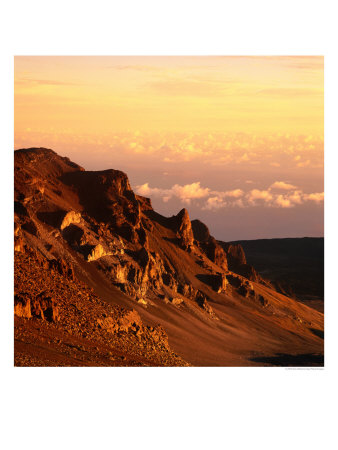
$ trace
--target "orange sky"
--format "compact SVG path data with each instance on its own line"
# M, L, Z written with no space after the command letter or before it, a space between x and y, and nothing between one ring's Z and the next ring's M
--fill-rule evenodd
M276 56L272 57L155 57L151 56L123 57L54 57L19 57L15 58L15 142L22 142L22 136L31 131L36 132L70 133L92 135L130 130L153 131L220 131L266 133L274 132L323 134L323 57Z

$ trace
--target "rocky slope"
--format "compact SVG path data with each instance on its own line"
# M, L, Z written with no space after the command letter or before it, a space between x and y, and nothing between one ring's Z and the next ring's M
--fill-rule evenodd
M57 366L90 365L96 366L119 365L146 366L177 366L188 365L171 351L168 342L168 337L161 326L152 327L144 325L138 313L134 310L126 310L120 307L109 305L96 296L91 288L74 278L72 270L64 265L53 264L54 260L48 261L33 250L26 248L25 252L15 252L14 301L15 327L15 362L16 366L27 365Z
M16 278L15 305L17 338L15 348L16 364L43 364L79 365L111 364L104 356L96 360L96 351L86 351L78 361L62 355L64 336L80 339L84 348L94 340L123 353L128 364L165 365L255 365L270 364L270 359L278 355L314 355L320 359L323 352L323 315L276 292L247 263L241 246L216 242L203 222L190 220L188 212L184 209L169 219L153 211L150 199L135 195L125 174L117 170L89 171L47 149L27 149L15 151L15 254ZM45 350L44 360L39 351L35 356L31 341L61 332L59 347ZM135 318L121 334L121 315ZM314 359L310 356L304 361L312 365ZM26 358L30 347L32 360ZM257 357L268 359L257 362Z

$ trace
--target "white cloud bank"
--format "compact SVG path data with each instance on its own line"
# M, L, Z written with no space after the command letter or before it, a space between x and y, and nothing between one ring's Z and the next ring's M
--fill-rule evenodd
M238 188L233 190L223 191L215 191L207 187L202 187L200 182L183 185L176 184L167 189L154 187L150 187L148 182L142 185L136 186L135 190L137 194L147 197L152 197L161 198L163 202L167 202L171 199L175 198L179 199L182 203L189 204L195 200L202 200L201 208L207 210L217 210L228 207L249 207L260 206L286 208L291 208L309 201L318 204L324 201L324 192L312 193L305 193L294 185L281 181L276 181L270 185L267 189L252 189L246 192Z
M143 184L136 187L137 194L148 197L158 197L162 198L164 202L168 202L171 198L176 197L182 201L189 204L193 199L198 199L203 198L209 196L210 190L209 188L203 188L200 186L200 182L195 182L195 183L184 185L183 186L176 184L169 189L151 188L148 183Z
M275 181L270 187L270 189L274 189L287 190L296 189L296 186L295 186L291 184L286 183L282 181Z

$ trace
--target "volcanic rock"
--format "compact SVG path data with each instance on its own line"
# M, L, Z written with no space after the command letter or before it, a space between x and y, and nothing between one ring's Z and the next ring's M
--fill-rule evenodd
M32 316L39 317L43 320L47 320L49 322L55 322L59 320L59 313L55 301L52 297L48 296L43 293L41 293L32 300L31 306Z
M24 252L24 242L21 236L15 236L14 241L14 251L23 252Z
M170 300L171 303L176 306L181 304L181 302L182 304L184 300L180 297L172 297Z
M30 299L27 294L16 294L14 297L14 314L19 317L30 318L32 317L31 310L31 304Z
M63 230L71 224L76 224L81 222L81 214L74 211L69 211L64 217L60 226L61 230Z
M199 247L206 254L209 259L225 271L228 269L228 262L226 254L222 247L217 243L216 239L211 236L208 228L205 224L198 220L193 220L191 223L194 237L197 242Z
M101 244L97 244L96 246L91 247L91 249L88 255L87 256L87 261L89 262L94 261L104 256L110 255L108 254L110 253L106 251Z
M43 293L33 297L29 294L24 293L20 293L15 295L14 300L14 314L19 317L29 318L36 317L49 322L54 322L58 321L59 317L58 309L53 298L47 296Z
M322 340L305 327L311 321L312 327L321 330L322 316L277 293L259 279L255 280L239 247L222 246L211 236L207 227L200 221L191 221L185 209L169 219L152 210L150 199L135 195L125 174L116 170L88 171L47 149L30 149L15 152L15 284L16 362L26 366L30 363L65 365L128 365L132 359L134 365L181 365L185 363L169 349L163 329L140 323L140 317L153 324L162 322L177 351L195 364L225 365L251 365L250 355L265 351L270 354L295 350L309 354L321 350ZM51 352L45 351L44 340L56 343ZM27 363L23 350L29 349L35 357ZM133 307L141 316L126 311ZM217 326L209 318L219 318Z
M242 246L239 244L234 244L226 243L218 240L218 244L225 250L228 263L228 268L232 271L241 275L253 281L258 281L258 280L262 281L260 277L256 271L251 265L247 264L245 253Z
M188 212L184 207L177 215L172 217L172 223L179 239L179 245L185 250L190 250L193 246L194 238L190 220Z

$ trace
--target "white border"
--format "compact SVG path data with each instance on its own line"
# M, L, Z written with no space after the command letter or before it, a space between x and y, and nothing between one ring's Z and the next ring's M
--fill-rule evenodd
M337 216L335 207L337 159L337 47L335 2L325 1L217 1L126 1L122 2L61 0L55 3L31 0L7 2L2 15L1 42L4 47L1 63L1 83L2 167L1 182L2 204L2 238L1 273L3 292L1 307L1 361L2 369L4 448L46 449L75 448L88 449L115 446L122 448L220 448L242 449L301 448L332 448L334 413L330 414L329 403L335 404L336 396L337 357L335 349L336 339L337 301L335 297ZM280 54L325 55L325 77L326 227L326 366L324 370L291 370L267 368L228 369L13 369L12 342L12 213L13 81L13 56L25 54L123 55L146 54L163 55L168 54L275 55Z

